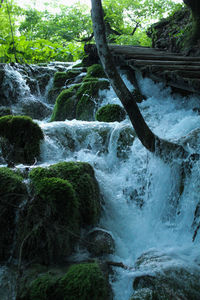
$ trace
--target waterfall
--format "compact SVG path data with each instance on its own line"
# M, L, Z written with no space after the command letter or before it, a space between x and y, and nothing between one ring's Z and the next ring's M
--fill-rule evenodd
M150 264L142 271L138 271L134 266L136 259L146 252L154 251L171 258L165 263L188 265L192 268L199 268L200 257L199 253L200 239L200 231L193 243L192 239L194 231L192 227L195 210L199 201L199 190L200 186L199 173L200 165L199 161L194 162L190 174L181 182L180 161L175 161L170 164L166 164L153 154L148 152L136 137L133 142L122 147L121 143L127 130L133 130L128 119L120 123L116 122L108 123L94 121L90 122L74 120L70 121L47 122L46 119L37 121L43 130L45 138L41 146L41 156L36 166L45 166L62 161L81 161L88 162L92 165L104 199L103 210L99 226L111 233L115 241L116 247L115 253L109 256L109 260L117 262L123 262L129 269L116 268L114 278L111 282L115 300L128 300L133 292L132 287L133 279L139 274L150 274L155 271L156 267ZM199 153L200 116L193 108L199 108L199 98L195 96L182 97L177 94L172 94L170 89L159 83L154 83L148 78L139 80L141 88L147 99L139 105L141 111L150 128L160 137L177 142L182 142L185 148L191 153ZM104 100L101 105L108 103L119 103L112 89L101 92ZM26 85L21 84L17 91L22 90L25 96L30 92ZM184 184L184 191L180 193L180 184ZM41 94L37 93L38 100L43 102ZM131 89L130 83L126 82Z

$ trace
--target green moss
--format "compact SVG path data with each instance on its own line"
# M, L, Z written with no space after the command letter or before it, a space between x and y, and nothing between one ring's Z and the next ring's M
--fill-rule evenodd
M55 291L58 284L58 280L57 277L50 275L52 274L47 273L40 276L31 283L30 290L30 295L29 299L32 300L62 300L62 298L59 298ZM62 295L58 296L60 297Z
M71 83L68 81L72 80L81 73L81 71L76 69L71 69L73 70L69 70L66 72L56 72L54 75L53 87L56 88L60 88L64 86L69 83Z
M68 89L62 91L58 97L57 97L53 112L50 121L63 121L67 119L70 120L74 119L76 114L76 107L78 100L76 96L76 91L80 85L78 84L73 86Z
M20 213L18 225L18 233L17 238L18 248L20 248L25 239L25 242L23 248L22 257L25 259L34 259L39 262L47 264L62 261L66 256L70 255L74 247L76 234L78 234L80 226L79 221L78 201L74 190L71 184L66 180L54 177L48 178L44 177L37 183L35 190L35 196L32 201L27 203L26 207Z
M89 121L94 120L94 115L96 104L98 100L98 92L101 90L108 89L109 87L109 81L107 80L92 80L90 81L86 81L82 83L76 94L79 100L79 101L76 108L76 119Z
M43 133L41 129L38 124L34 123L30 117L24 116L5 116L0 118L0 136L5 139L2 143L2 150L4 158L8 161L12 161L18 163L23 163L32 164L39 155L40 153L40 142L43 137Z
M41 178L48 177L56 177L64 179L69 181L72 185L76 193L79 202L81 221L82 225L89 225L96 224L99 218L100 214L100 196L98 184L95 177L93 169L88 163L78 162L60 162L60 163L53 165L48 168L37 168L33 169L30 173L30 178L36 187L40 186L40 182Z
M102 272L98 264L96 263L81 263L83 264L72 265L66 274L60 281L59 288L63 296L63 300L78 300L76 299L83 300L108 300L109 294L108 285Z
M23 178L17 174L13 171L3 166L0 170L0 212L1 210L0 219L0 226L2 229L0 233L0 239L1 243L0 252L0 260L7 259L10 254L9 250L13 242L13 237L15 229L15 219L16 211L19 205L22 201L26 199L27 195L26 187L23 182Z
M102 122L112 122L116 121L120 122L124 120L126 118L126 114L123 108L120 106L116 104L109 104L102 107L97 111L96 116L96 120Z
M69 269L66 274L59 276L49 272L42 274L37 278L30 283L27 293L25 298L19 296L18 300L108 300L110 291L109 286L107 279L100 268L99 263L93 262L95 263L84 263L72 265Z
M102 66L99 64L95 64L87 68L87 73L86 77L91 77L102 78L106 78L106 76Z
M64 86L67 79L67 75L66 72L56 72L54 75L53 83L53 87L56 88L60 88Z

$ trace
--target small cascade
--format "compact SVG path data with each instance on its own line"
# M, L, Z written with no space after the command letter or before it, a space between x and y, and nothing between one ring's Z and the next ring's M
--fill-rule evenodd
M200 258L199 254L200 232L192 243L194 231L198 223L198 214L194 220L195 211L199 203L199 173L200 165L199 161L193 161L190 166L183 175L181 162L175 161L170 164L166 164L145 149L137 138L128 119L121 122L108 123L93 121L89 122L80 120L49 122L42 120L37 121L43 131L45 138L41 145L41 155L35 166L48 166L61 161L78 161L87 162L92 165L103 196L103 210L99 225L104 230L111 233L115 243L116 249L115 253L109 255L109 261L121 263L128 268L114 268L114 274L110 278L115 300L129 300L133 292L133 281L135 277L148 275L154 276L157 271L183 266L189 268L195 274L200 271ZM147 99L139 105L142 113L148 124L157 135L163 138L180 143L191 153L200 153L199 142L200 117L194 108L199 108L199 99L194 95L186 98L171 94L171 90L160 84L155 84L149 79L140 79L140 86ZM20 100L35 97L33 101L45 101L48 89L51 85L51 75L47 83L47 89L42 91L39 86L33 94L23 74L9 66L6 70L10 77L3 82L8 91L4 96ZM112 89L101 92L102 101L101 106L110 103L120 104L114 93ZM66 66L52 66L51 70L66 68ZM4 266L0 271L5 274ZM127 82L130 89L134 88Z

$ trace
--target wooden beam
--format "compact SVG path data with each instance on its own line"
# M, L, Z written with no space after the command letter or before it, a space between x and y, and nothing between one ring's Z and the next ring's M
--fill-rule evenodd
M199 62L189 61L181 60L183 61L177 61L173 60L169 61L157 60L158 59L152 60L145 60L141 59L141 60L136 59L127 60L128 64L130 64L130 63L136 66L141 66L145 65L145 66L149 65L166 66L166 69L169 65L169 67L174 66L200 66L200 60Z

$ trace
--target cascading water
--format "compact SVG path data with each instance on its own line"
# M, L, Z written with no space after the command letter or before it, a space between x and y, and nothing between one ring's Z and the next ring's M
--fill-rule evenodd
M157 266L153 265L147 265L142 272L135 269L134 264L137 258L142 254L148 251L156 251L161 254L170 257L170 263L174 265L188 265L192 268L198 268L200 239L198 235L193 243L192 240L194 229L192 225L196 207L199 201L199 162L194 162L190 174L181 182L180 161L175 161L170 164L166 164L145 149L136 137L132 145L128 145L124 148L119 146L121 133L122 138L126 130L132 128L127 118L124 122L105 123L80 121L76 120L60 122L54 122L38 121L45 135L45 139L41 146L41 158L37 165L45 166L62 161L83 161L88 162L94 167L96 175L104 201L103 211L99 226L110 232L115 240L116 250L114 254L109 256L109 260L122 263L130 268L126 270L122 268L115 268L115 276L111 282L115 300L128 300L133 292L132 287L133 279L139 274L152 274ZM141 111L148 124L157 135L168 140L181 141L190 153L199 153L198 138L198 129L200 125L200 116L192 109L199 106L199 99L194 96L184 98L177 95L171 96L170 89L164 87L160 84L155 84L149 79L139 80L143 93L147 96L147 100L140 104ZM111 88L108 92L103 91L104 100L102 104L119 102ZM184 192L180 193L180 184L184 184Z

